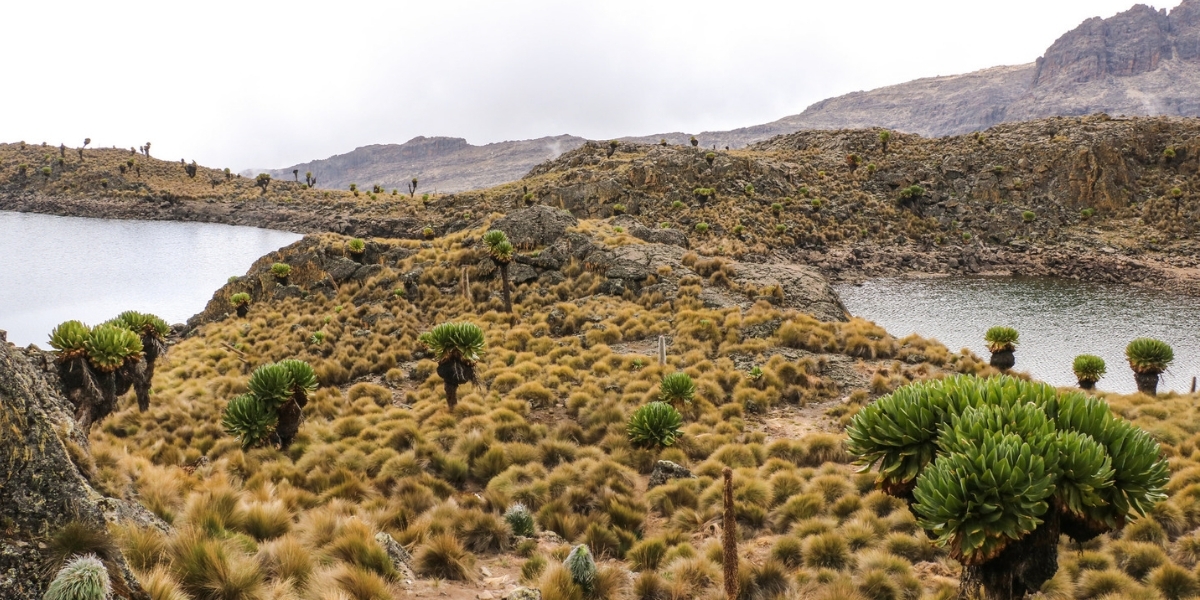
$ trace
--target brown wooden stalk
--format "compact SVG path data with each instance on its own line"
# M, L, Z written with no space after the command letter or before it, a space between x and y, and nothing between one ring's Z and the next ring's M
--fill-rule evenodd
M726 466L722 472L724 480L723 513L723 529L722 534L724 585L727 600L735 600L738 596L739 589L736 522L735 517L733 495L732 469Z

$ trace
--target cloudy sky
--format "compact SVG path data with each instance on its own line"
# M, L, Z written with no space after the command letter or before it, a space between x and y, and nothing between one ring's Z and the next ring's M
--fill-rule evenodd
M475 144L569 133L596 139L674 131L720 130L772 121L826 97L927 77L1033 61L1058 37L1091 16L1109 16L1129 8L1134 0L1011 0L1001 3L956 0L754 1L623 2L534 1L312 2L166 2L62 0L6 4L0 24L0 55L6 57L0 107L0 140L78 144L87 136L97 145L128 147L151 141L157 157L194 159L214 168L281 167L375 143L400 143L420 134L463 137ZM1155 7L1172 9L1180 0L1159 1Z

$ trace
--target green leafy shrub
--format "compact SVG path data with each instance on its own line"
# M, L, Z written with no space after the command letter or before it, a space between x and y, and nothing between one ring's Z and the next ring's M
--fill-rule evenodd
M1009 327L997 326L988 329L985 334L985 341L990 352L1013 351L1018 344L1019 334L1015 329Z
M291 396L292 377L289 369L281 364L269 364L258 367L251 375L247 384L251 394L261 402L271 409L275 409Z
M593 558L586 544L580 544L573 548L563 563L570 574L573 582L585 591L585 593L590 593L596 581L597 569Z
M142 313L135 311L124 311L115 320L128 329L141 336L147 336L162 339L169 335L170 327L164 320L152 314Z
M665 402L658 401L649 403L638 408L630 418L627 429L630 442L635 445L644 446L671 447L682 434L682 418L677 409Z
M43 600L106 600L111 597L112 589L107 569L96 555L84 555L76 558L67 563L56 575L43 596Z
M700 222L695 225L695 230L701 234L706 233L709 229L709 225L705 222Z
M951 556L971 569L986 564L1006 551L1007 561L996 568L1012 570L1013 584L1036 590L1043 581L1022 579L1021 563L1054 560L1055 544L1039 544L1037 530L1047 518L1060 519L1063 533L1081 542L1122 527L1131 516L1143 515L1165 497L1168 472L1157 443L1147 433L1113 415L1106 402L1077 392L1060 393L1050 385L1004 376L980 379L970 375L908 385L858 411L847 430L849 451L864 468L878 467L877 485L886 492L907 499L921 526L933 533L938 544L950 548Z
M448 407L452 409L457 405L457 386L477 380L475 365L482 357L485 351L486 342L483 330L473 323L465 322L459 323L449 322L437 325L430 331L420 335L418 340L430 349L438 363L437 374L443 378Z
M274 433L278 417L274 409L251 394L243 394L234 398L228 403L222 418L222 425L225 431L239 441L244 449L264 445Z
M1073 370L1079 382L1089 382L1093 384L1099 381L1106 372L1106 365L1103 358L1093 355L1085 355L1076 356L1073 363Z
M347 243L347 247L350 252L354 254L362 254L365 250L365 244L364 240L358 238L354 238Z
M1095 209L1091 208L1086 208L1081 211L1081 218L1088 219L1095 215Z
M273 275L278 278L284 278L288 277L291 271L291 266L285 263L274 263L270 270Z
M913 185L900 190L899 195L901 200L911 200L919 198L925 195L925 191L923 187L919 185Z
M91 329L80 321L72 320L61 323L52 330L49 343L56 351L60 361L64 361L79 356L83 356L86 352L86 344L91 334Z
M1032 211L1024 211L1022 214L1022 219L1027 223L1031 223L1037 219L1037 215Z
M232 295L230 298L231 305L238 306L248 305L251 301L251 297L249 293L244 292L240 292Z
M622 214L626 212L628 208L624 205L619 203L613 206L613 212L616 214Z
M665 376L660 383L659 394L659 400L673 404L682 403L690 403L694 396L696 391L696 384L687 373L680 371L676 371Z
M1158 374L1166 370L1173 361L1174 357L1172 348L1164 342L1150 338L1138 338L1129 343L1126 349L1126 356L1131 368L1137 373L1145 373Z
M512 505L504 514L504 518L512 530L513 535L527 537L533 537L535 533L534 517L527 507L523 504L518 502Z
M134 362L139 359L143 350L141 338L127 329L108 324L103 324L93 329L84 344L88 360L94 368L102 372L112 372L124 365L128 361Z

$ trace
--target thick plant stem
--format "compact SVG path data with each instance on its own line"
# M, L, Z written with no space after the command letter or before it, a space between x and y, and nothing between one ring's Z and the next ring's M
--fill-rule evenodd
M1159 381L1160 373L1152 372L1143 372L1139 373L1135 373L1135 378L1139 392L1143 393L1150 396L1155 396L1157 392L1157 388Z
M738 597L739 585L738 572L737 537L733 495L732 469L726 466L722 472L724 480L722 540L723 550L723 566L724 586L727 600L734 600Z
M502 282L502 294L505 310L508 313L512 314L512 308L508 269L508 262L501 262L499 266Z
M458 385L447 381L445 381L444 386L448 408L452 410L456 407L457 401L457 389Z

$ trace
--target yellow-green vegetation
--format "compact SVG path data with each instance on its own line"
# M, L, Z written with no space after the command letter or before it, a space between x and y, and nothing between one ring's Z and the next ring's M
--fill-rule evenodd
M722 468L731 467L739 544L741 597L949 597L956 588L960 566L928 539L905 502L872 489L875 475L854 473L841 430L863 406L909 383L953 372L989 376L997 372L978 358L914 336L898 339L863 319L827 323L762 300L747 308L705 308L698 279L682 278L676 298L598 295L603 278L575 264L562 269L563 279L545 278L513 287L511 316L504 309L497 282L480 281L474 269L488 255L478 228L426 242L371 240L412 251L370 275L300 297L257 296L244 318L216 318L177 343L154 375L155 402L144 414L127 403L93 429L91 459L79 459L81 470L107 494L136 499L173 527L170 533L129 525L113 532L153 598L387 598L403 595L406 583L374 536L386 532L412 553L417 587L426 592L478 590L488 571L542 589L546 597L678 598L715 597L722 592ZM1151 403L1146 396L1109 397L1115 414L1135 421L1161 443L1175 477L1167 489L1173 498L1123 530L1086 541L1084 555L1064 551L1055 590L1112 590L1133 594L1194 584L1191 532L1200 522L1190 486L1200 480L1195 433L1200 427L1190 399L1168 394ZM254 371L287 358L306 361L319 384L303 408L303 422L288 448L272 443L246 448L222 429L222 414L237 397L251 392ZM417 341L444 322L478 326L485 343L469 345L478 382L461 382L454 407L447 404L438 345ZM630 418L668 391L682 422L671 445L630 440ZM647 488L658 459L673 461L697 475ZM587 585L567 557L583 544L596 572ZM325 277L295 265L291 281L305 290ZM215 298L223 311L249 278L228 284ZM394 294L402 273L417 273L412 294ZM324 234L315 240L339 254L348 238ZM669 340L665 367L657 363L659 335ZM265 279L273 262L290 260L288 250L258 266ZM461 275L465 266L472 282L464 294Z

